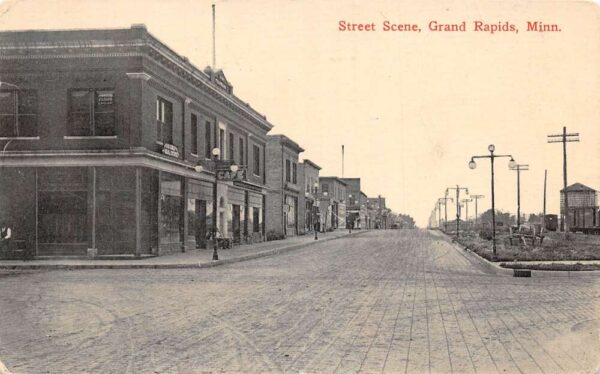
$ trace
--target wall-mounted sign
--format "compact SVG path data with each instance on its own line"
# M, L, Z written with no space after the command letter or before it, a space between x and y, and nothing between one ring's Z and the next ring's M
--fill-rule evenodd
M217 179L221 181L247 181L247 168L244 166L240 166L236 172L231 171L228 167L226 168L217 168L216 173Z
M180 157L180 153L179 152L178 147L172 144L165 143L163 146L162 151L163 154L173 157L178 158Z

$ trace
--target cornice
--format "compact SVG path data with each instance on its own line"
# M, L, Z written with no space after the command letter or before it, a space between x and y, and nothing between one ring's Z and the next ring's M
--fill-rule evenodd
M213 98L239 113L256 125L267 131L271 130L274 126L267 121L265 116L252 109L249 105L232 94L225 92L214 83L210 79L205 73L191 64L187 58L178 55L165 45L149 34L145 38L126 41L113 42L106 40L97 41L91 40L80 41L28 43L16 43L12 44L5 42L0 43L0 60L18 60L86 58L143 57L148 57L166 68L193 86L206 92Z

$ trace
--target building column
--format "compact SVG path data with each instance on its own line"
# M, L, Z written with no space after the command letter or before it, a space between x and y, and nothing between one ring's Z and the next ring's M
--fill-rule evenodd
M135 242L135 250L134 255L139 258L141 254L141 246L142 234L141 230L142 212L142 171L140 167L136 167L135 172L135 213L136 219L135 223L136 227Z
M97 172L96 167L92 167L92 185L91 208L91 221L92 225L91 230L92 228L91 235L91 249L97 249L96 242L96 204L97 206L96 199L96 186Z
M189 179L186 177L184 177L182 185L182 189L181 193L183 197L182 205L183 217L183 222L179 223L184 227L180 228L181 232L181 252L186 252L186 244L188 228L189 223L187 211L187 200L188 196L187 196L189 188L188 187L188 183Z

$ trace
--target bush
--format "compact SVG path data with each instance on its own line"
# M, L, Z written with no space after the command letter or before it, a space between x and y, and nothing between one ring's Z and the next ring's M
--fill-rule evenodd
M487 240L492 240L493 236L491 228L482 228L479 233L480 238Z
M266 240L269 241L277 240L281 240L285 238L283 234L278 233L274 231L268 231L266 235Z

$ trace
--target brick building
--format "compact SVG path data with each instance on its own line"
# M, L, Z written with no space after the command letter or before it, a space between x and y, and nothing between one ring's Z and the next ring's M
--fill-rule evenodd
M347 198L346 183L338 177L319 177L320 191L326 196L330 198L323 201L327 200L329 214L324 222L326 229L331 229L346 228L346 200Z
M264 236L266 134L272 127L265 117L233 94L233 88L221 71L197 68L149 33L142 24L128 29L0 32L0 77L0 147L5 148L0 157L0 216L13 227L14 237L37 256L60 255L86 255L88 247L96 249L100 255L153 255L205 246L207 237L212 228L215 172L207 162L214 148L220 149L220 158L242 166L233 181L218 183L217 225L221 234L237 241L261 240ZM195 168L199 163L206 167L200 172Z
M304 181L304 194L300 193L300 217L299 215L300 222L299 226L302 233L307 233L314 232L314 220L318 217L319 211L317 200L317 195L319 179L319 172L322 168L310 160L305 159L302 163L299 164L299 179Z
M266 150L266 178L268 190L266 202L266 228L267 236L294 236L299 234L299 204L300 196L304 194L304 180L298 179L298 157L304 150L296 143L284 135L268 135Z
M389 209L386 208L386 202L385 198L380 195L377 197L367 198L367 206L369 221L369 228L378 229L386 229L391 227L391 223L388 220Z
M346 205L346 211L349 218L354 224L354 228L360 229L365 228L369 228L369 223L367 205L367 196L361 189L361 182L360 178L341 178L342 181L346 183L346 190L348 199Z

